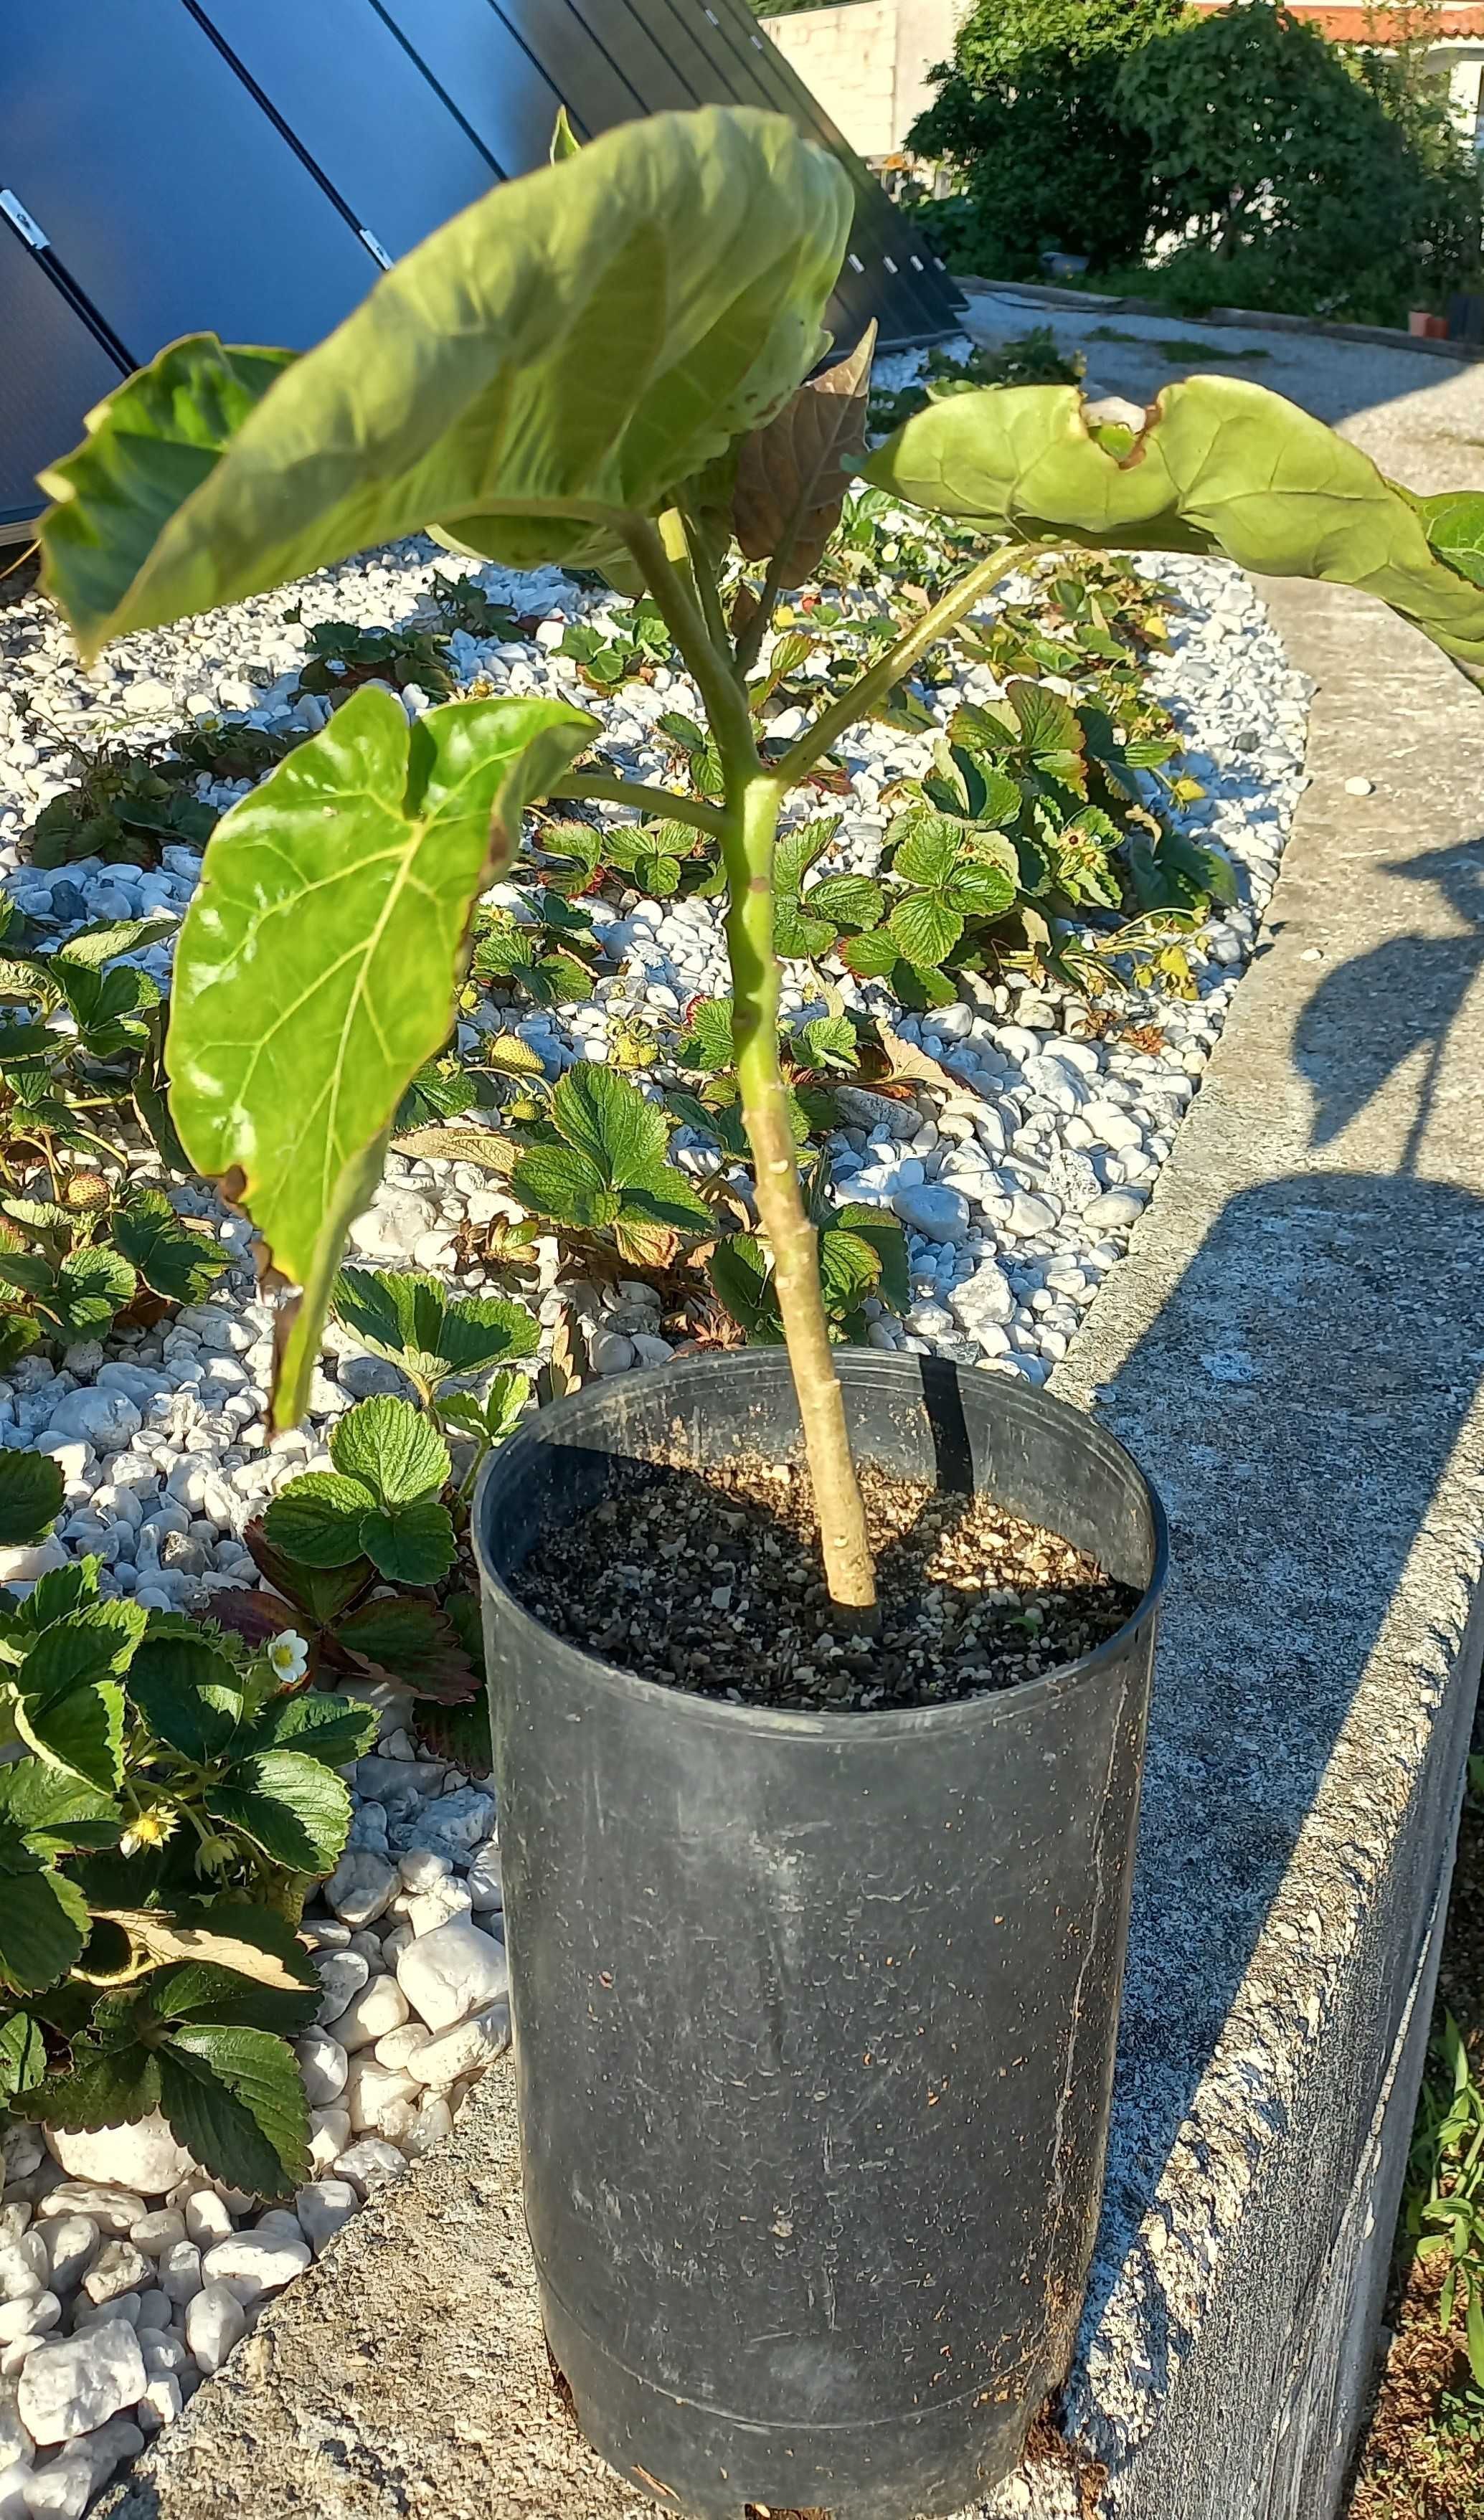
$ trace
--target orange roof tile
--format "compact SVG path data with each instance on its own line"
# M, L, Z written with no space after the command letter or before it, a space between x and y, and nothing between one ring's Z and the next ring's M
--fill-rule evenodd
M1345 41L1387 40L1388 34L1406 27L1406 11L1398 13L1400 23L1384 6L1373 10L1349 0L1343 5L1335 5L1333 0L1283 0L1290 14L1316 23L1330 39ZM1436 32L1439 40L1484 39L1484 4L1445 8ZM1227 6L1229 0L1194 0L1194 5L1209 12Z

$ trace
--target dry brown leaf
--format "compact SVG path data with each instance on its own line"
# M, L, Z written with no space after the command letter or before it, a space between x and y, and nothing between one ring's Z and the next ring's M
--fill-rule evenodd
M778 583L796 588L814 575L840 516L846 492L865 448L870 371L877 328L873 321L848 358L803 383L772 422L743 440L739 451L733 505L733 527L744 556L751 561L778 562Z
M184 1922L165 1912L145 1910L100 1909L94 1914L117 1925L155 1959L165 1961L195 1961L222 1967L264 1986L282 1991L306 1992L302 1982L293 1976L282 1958L235 1936Z

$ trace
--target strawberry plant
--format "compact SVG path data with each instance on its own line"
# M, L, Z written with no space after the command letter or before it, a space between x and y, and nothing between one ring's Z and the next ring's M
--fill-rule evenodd
M557 652L577 663L581 678L599 693L609 694L631 679L652 680L655 667L670 662L673 652L670 634L657 605L648 597L604 622L592 617L568 625Z
M177 2138L211 2175L263 2195L284 2194L308 2176L308 2107L290 2040L313 2021L321 1990L292 1927L306 1888L337 1863L348 1833L350 1799L337 1771L370 1745L377 1717L346 1698L302 1694L303 1643L286 1633L256 1652L187 1620L99 1597L96 1558L42 1576L24 1600L0 1590L0 2105L58 2129L110 2127L160 2111ZM54 1498L44 1472L0 1470L0 1529L44 1524Z
M427 694L447 695L455 688L454 677L439 644L427 633L410 629L368 629L340 621L316 625L309 632L309 654L297 677L296 693L338 699L373 679L398 690L414 685Z
M599 731L590 714L554 699L483 697L431 709L413 726L392 694L364 687L217 827L177 955L170 1033L175 1126L199 1170L231 1177L292 1299L274 1406L279 1420L300 1415L347 1228L371 1198L401 1095L449 1038L473 902L515 862L525 806L552 796L616 801L719 837L727 880L738 1079L771 1277L793 1372L832 1598L843 1617L871 1623L876 1584L780 1055L776 854L786 805L830 774L831 748L908 682L1005 578L1068 546L1217 552L1250 566L1365 585L1484 680L1484 593L1460 563L1478 536L1458 506L1401 495L1363 452L1280 397L1229 376L1173 383L1147 415L1089 405L1075 383L977 387L927 403L863 461L866 379L848 394L812 373L828 344L821 319L845 254L854 200L845 170L782 115L712 108L627 123L479 200L401 260L322 345L296 357L188 337L100 405L85 444L43 475L45 581L91 657L105 640L261 592L358 549L424 526L499 564L593 567L648 592L695 690L702 724L681 708L688 796L576 766ZM845 690L821 698L784 747L759 748L746 676L799 569L794 551L839 532L846 476L856 466L890 513L858 565L903 624ZM554 1203L585 1230L688 1231L699 1202L665 1161L665 1115L639 1098L635 1124L567 1077L562 1112L521 1157L533 1209ZM1062 729L1016 709L1006 742L1043 788L1079 753ZM733 537L767 573L729 619L721 589Z
M567 1070L553 1089L545 1117L522 1128L524 1148L510 1173L510 1192L530 1214L584 1241L591 1237L611 1244L620 1258L635 1267L667 1265L684 1241L705 1239L717 1230L711 1210L665 1156L670 1128L665 1110L629 1082L600 1064L584 1064Z

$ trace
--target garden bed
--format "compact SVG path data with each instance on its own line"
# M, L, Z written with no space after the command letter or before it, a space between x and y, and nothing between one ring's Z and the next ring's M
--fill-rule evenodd
M1065 1355L1100 1285L1117 1269L1219 1034L1270 893L1301 782L1306 697L1246 580L1222 562L1168 561L1170 652L1147 655L1142 682L1178 721L1189 791L1167 803L1173 827L1230 862L1236 900L1192 932L1155 942L1184 996L1145 983L1092 1007L1054 976L965 970L938 1004L853 970L816 934L786 968L784 1022L800 1040L800 1093L832 1097L827 1124L812 1112L824 1208L848 1203L904 1232L905 1290L881 1277L851 1286L854 1335L1042 1381ZM495 1807L478 1772L477 1731L373 1680L382 1737L354 1770L351 1846L305 1924L326 1990L321 2028L302 2043L318 2184L268 2217L174 2161L145 2163L134 2135L60 2138L79 2186L23 2128L7 2137L0 2357L0 2455L9 2378L79 2325L96 2335L56 2386L72 2409L42 2461L0 2469L0 2511L77 2511L361 2204L447 2133L461 2102L508 2038ZM257 598L183 630L133 637L84 676L50 607L32 596L0 617L0 866L41 950L101 920L178 920L195 886L201 830L177 802L156 865L29 862L36 816L75 788L74 748L126 735L135 748L229 718L270 738L324 723L329 699L298 680L319 625L386 629L419 617L456 684L577 697L605 720L605 748L627 776L673 784L685 746L659 721L694 714L694 696L657 653L599 698L606 642L562 654L569 627L623 630L631 617L559 577L480 572L481 594L510 615L452 630L433 601L464 568L417 542L323 573L294 598ZM258 1580L243 1532L288 1479L327 1462L326 1436L361 1398L406 1389L395 1363L333 1328L302 1432L266 1435L270 1311L254 1290L248 1229L202 1186L174 1182L173 1207L210 1228L229 1265L200 1300L69 1348L65 1370L22 1356L0 1386L0 1442L52 1452L68 1481L57 1537L0 1562L15 1584L88 1552L107 1560L103 1581L154 1609L212 1616ZM544 1080L597 1065L689 1099L669 1152L690 1181L714 1187L726 1108L705 1045L706 1011L728 988L716 897L675 892L652 853L578 895L581 939L556 907L532 957L530 881L497 890L485 978L414 1125L488 1129L489 1108L460 1109L458 1067ZM682 1345L739 1339L713 1278L598 1250L546 1220L524 1247L500 1232L523 1221L510 1176L458 1153L402 1151L352 1237L352 1259L523 1306L547 1387L661 1361ZM809 800L820 854L799 864L795 914L808 919L810 878L879 880L895 785L930 771L932 738L958 700L989 701L1000 688L986 663L956 654L949 682L920 690L921 727L867 723L843 742L839 792ZM176 792L210 816L249 784L202 777ZM126 958L164 985L171 948L165 934ZM872 528L881 567L901 565L899 528L883 518ZM548 829L541 863L559 875L573 863ZM72 2232L66 2284L54 2263L64 2223ZM161 1166L141 1143L133 1170L154 1181ZM411 711L439 695L403 679Z

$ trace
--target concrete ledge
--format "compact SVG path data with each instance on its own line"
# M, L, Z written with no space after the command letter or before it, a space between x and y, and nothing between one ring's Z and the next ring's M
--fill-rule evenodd
M952 275L959 289L1025 302L1028 306L1133 314L1164 321L1303 335L1373 345L1462 363L1484 361L1484 346L1466 341L1418 338L1395 328L1338 323L1297 315L1229 307L1214 307L1200 317L1181 317L1163 300L1142 295L1113 295L1038 284L997 281L982 275Z
M1154 1472L1172 1514L1176 1575L1157 1672L1106 2200L1084 2325L1054 2431L978 2520L1332 2520L1364 2386L1420 2058L1481 1644L1470 1611L1484 1501L1484 702L1412 634L1359 600L1287 586L1270 594L1292 655L1320 680L1307 795L1256 963L1138 1237L1057 1383L1066 1397L1101 1408ZM121 2520L196 2520L245 2508L254 2520L637 2520L650 2506L584 2451L549 2379L520 2216L511 2081L491 2075L442 2153L360 2217L104 2506ZM1377 782L1364 800L1342 792L1356 770Z

